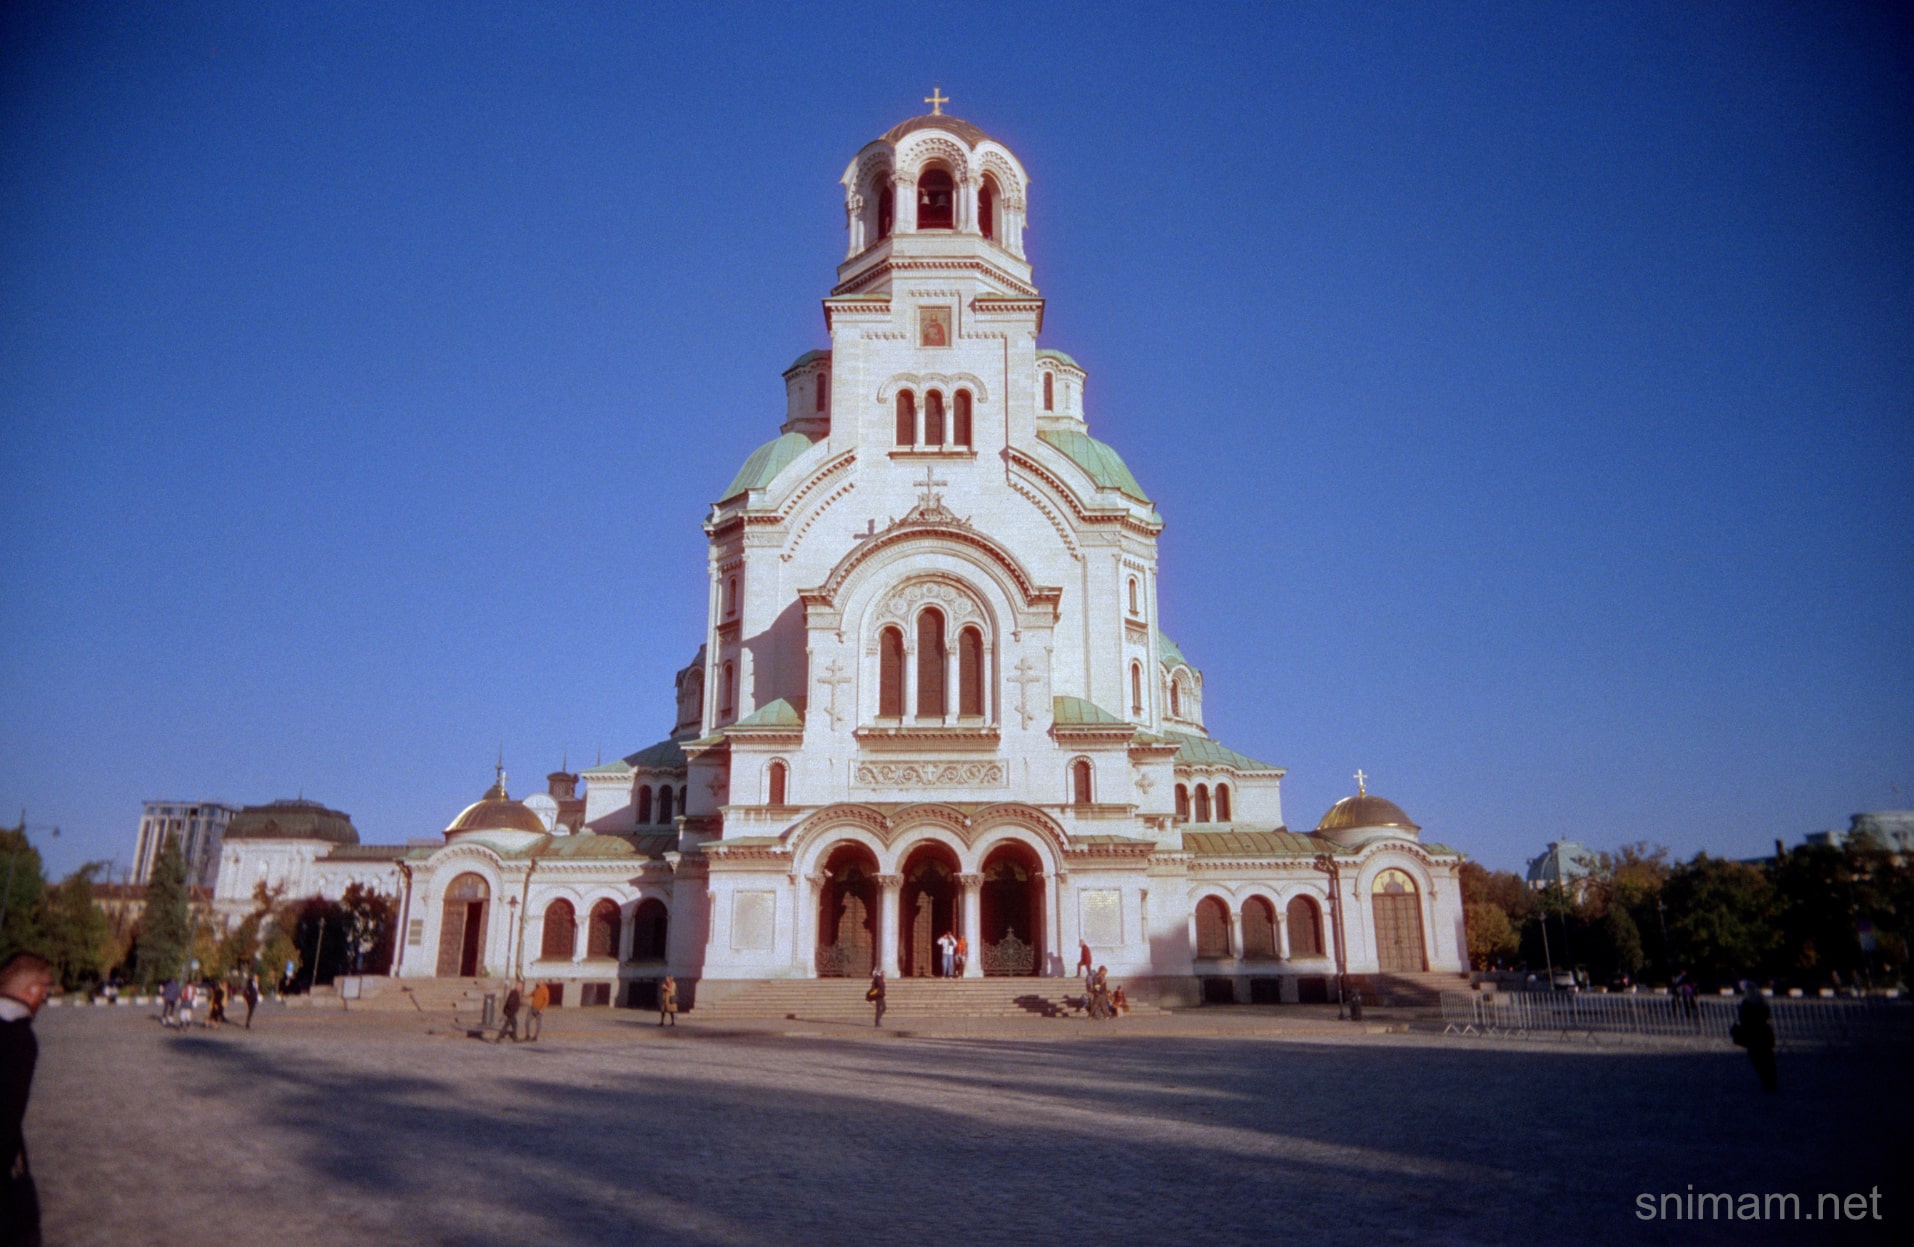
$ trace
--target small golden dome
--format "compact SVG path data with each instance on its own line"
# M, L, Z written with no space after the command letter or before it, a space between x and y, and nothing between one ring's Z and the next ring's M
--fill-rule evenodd
M445 831L447 837L461 832L503 830L543 833L547 830L539 816L523 804L510 798L505 787L505 775L500 765L495 783L480 800L466 807Z
M1393 802L1365 793L1337 801L1323 817L1316 829L1318 833L1327 833L1377 827L1391 827L1413 832L1420 830L1419 826L1411 821L1405 812Z

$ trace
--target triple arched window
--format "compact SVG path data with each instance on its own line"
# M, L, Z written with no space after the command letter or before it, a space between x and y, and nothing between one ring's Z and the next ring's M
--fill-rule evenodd
M912 626L914 652L907 651L905 630L894 624L883 626L878 635L878 716L882 719L945 719L951 716L953 690L957 718L981 718L987 716L987 649L983 632L974 624L961 627L954 648L950 642L945 614L934 607L921 610Z
M958 389L949 398L940 390L934 388L926 391L922 397L921 411L917 394L909 389L899 390L894 401L894 443L901 448L970 450L973 445L973 397L968 389Z

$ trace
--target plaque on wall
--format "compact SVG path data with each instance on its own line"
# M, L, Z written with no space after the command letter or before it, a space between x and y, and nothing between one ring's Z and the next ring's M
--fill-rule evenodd
M1116 889L1083 890L1079 894L1081 939L1093 946L1116 946L1124 943L1123 934L1121 892Z
M731 920L731 948L743 952L766 951L772 950L776 901L774 892L769 890L751 890L734 893Z

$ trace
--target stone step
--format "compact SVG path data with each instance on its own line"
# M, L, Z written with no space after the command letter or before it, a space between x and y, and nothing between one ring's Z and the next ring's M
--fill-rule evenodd
M886 1017L900 1020L933 1017L1007 1018L1080 1016L1081 985L1065 980L951 980L920 978L887 982ZM703 997L692 1012L706 1019L781 1019L862 1021L871 1018L873 1006L863 997L869 981L860 979L772 980L747 984L701 983ZM1158 1012L1154 1005L1139 1003L1132 1007L1137 1012Z

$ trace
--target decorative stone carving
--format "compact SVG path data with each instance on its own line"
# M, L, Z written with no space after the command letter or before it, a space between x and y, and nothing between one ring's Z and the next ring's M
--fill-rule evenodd
M1006 783L1003 762L994 761L934 761L862 762L856 767L856 781L866 787L909 788L996 786Z
M879 619L905 621L911 618L920 604L933 603L940 605L956 623L981 615L981 611L973 597L964 589L952 583L940 581L918 581L899 588L886 600Z

